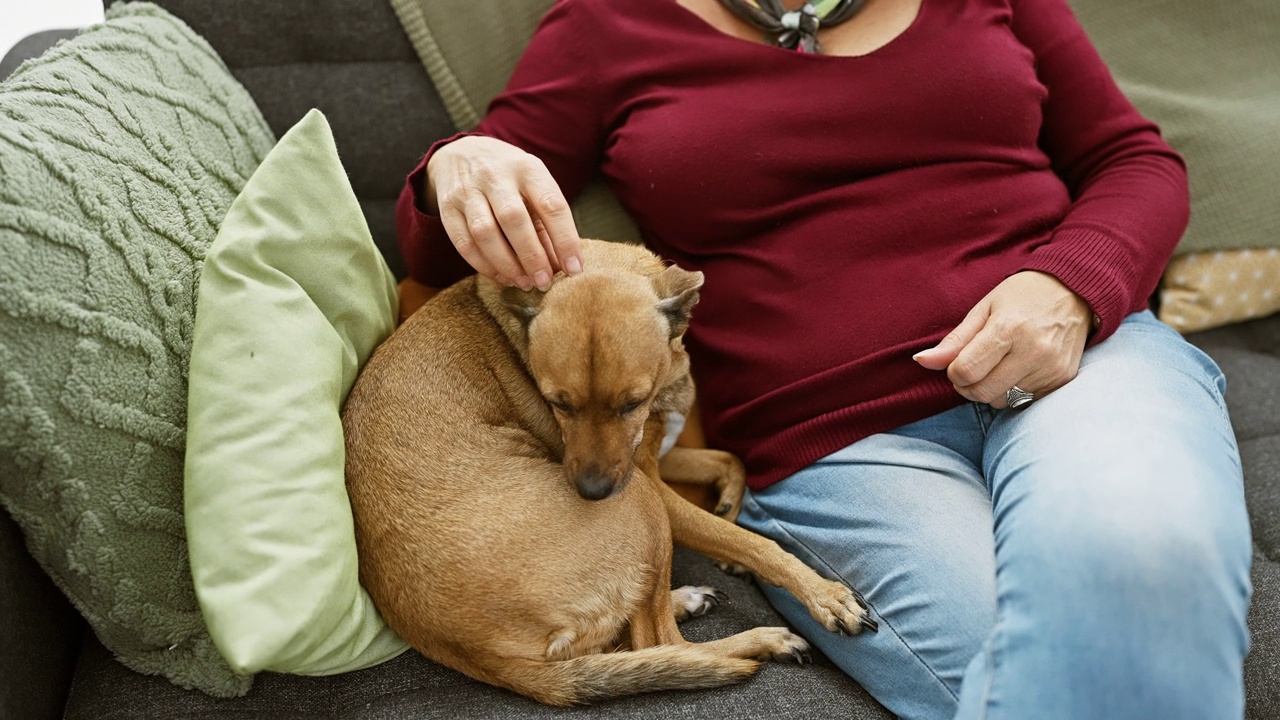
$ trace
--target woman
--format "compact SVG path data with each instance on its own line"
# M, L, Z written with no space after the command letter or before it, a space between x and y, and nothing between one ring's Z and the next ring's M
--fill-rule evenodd
M783 590L764 589L788 620L893 712L905 718L1241 718L1251 548L1238 455L1222 399L1223 377L1213 362L1151 316L1146 303L1188 220L1187 184L1181 160L1120 93L1063 0L824 0L804 9L798 0L560 0L541 25L510 83L475 134L441 141L410 176L397 213L402 247L413 275L439 288L474 270L511 285L546 288L554 271L580 272L577 235L566 202L599 170L637 221L651 249L708 277L688 339L709 443L743 457L751 486L739 521L863 592L881 630L849 639L825 632Z

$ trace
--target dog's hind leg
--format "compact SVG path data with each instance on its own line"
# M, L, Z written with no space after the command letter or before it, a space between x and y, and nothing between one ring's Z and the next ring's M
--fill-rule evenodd
M714 588L703 586L683 586L671 591L671 596L674 618L677 623L682 622L692 617L701 616L724 601L725 595Z
M658 462L659 475L664 481L696 485L713 485L720 491L714 513L733 523L740 510L745 488L745 471L740 461L733 454L718 450L677 447L670 449Z

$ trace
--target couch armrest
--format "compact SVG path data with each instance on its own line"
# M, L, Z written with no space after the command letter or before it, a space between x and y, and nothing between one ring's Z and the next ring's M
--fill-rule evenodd
M39 56L59 41L72 37L78 33L79 29L58 29L38 32L28 36L19 41L0 61L0 81L7 79L12 72L26 60Z
M27 551L21 530L5 510L0 508L0 679L0 718L30 718L34 720L51 720L61 718L85 626L83 621ZM0 472L6 471L0 463Z

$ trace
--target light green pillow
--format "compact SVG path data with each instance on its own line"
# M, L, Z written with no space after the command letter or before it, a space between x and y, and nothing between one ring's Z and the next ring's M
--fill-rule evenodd
M370 235L323 115L314 109L279 140L232 205L207 256L200 282L190 367L185 495L187 537L197 596L214 642L233 668L245 674L263 670L320 675L359 669L393 658L408 646L385 625L360 583L352 517L344 480L344 444L339 410L369 353L394 329L397 298L394 280Z
M28 549L114 655L135 672L163 675L178 685L221 696L242 695L252 679L232 672L208 636L192 586L182 519L183 462L188 362L200 264L228 207L276 140L252 100L210 46L181 21L148 2L112 6L106 20L24 64L0 86L0 501L22 528Z
M456 128L464 131L476 128L490 102L506 85L541 18L553 4L553 0L391 0L392 6L424 65ZM595 177L572 202L574 221L581 236L640 243L640 233L634 222L600 177Z

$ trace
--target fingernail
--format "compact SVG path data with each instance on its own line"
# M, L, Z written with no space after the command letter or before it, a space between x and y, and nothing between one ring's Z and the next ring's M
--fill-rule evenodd
M533 283L529 277L525 275L521 275L516 281L516 284L523 290L527 291L532 289Z
M548 289L550 282L550 276L546 271L540 270L535 275L535 283L539 289L544 291Z
M575 275L581 273L582 267L580 259L575 256L570 256L565 263L565 270L571 275Z

